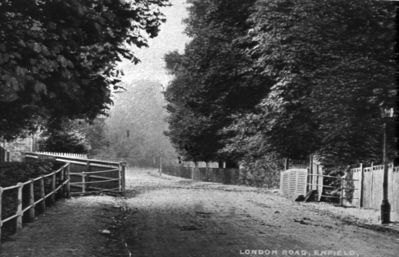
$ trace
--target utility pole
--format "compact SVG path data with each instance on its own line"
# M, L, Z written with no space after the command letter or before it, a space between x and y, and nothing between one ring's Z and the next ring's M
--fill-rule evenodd
M388 200L388 170L387 149L387 123L388 119L393 117L393 108L389 108L391 109L384 109L382 113L383 123L383 177L383 197L381 205L381 222L382 224L386 224L390 222L390 214L391 208L390 204Z

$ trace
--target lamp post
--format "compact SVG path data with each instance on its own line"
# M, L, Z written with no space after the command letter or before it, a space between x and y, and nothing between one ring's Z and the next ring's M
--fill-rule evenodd
M381 205L381 222L382 224L386 224L390 222L390 214L391 208L390 204L388 200L388 171L387 150L387 121L388 119L393 117L393 108L389 108L391 109L383 109L382 113L383 123L383 177L383 197Z

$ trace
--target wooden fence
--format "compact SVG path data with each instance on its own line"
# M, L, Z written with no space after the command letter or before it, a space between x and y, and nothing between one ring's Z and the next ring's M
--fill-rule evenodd
M29 152L25 154L25 158L38 159L51 159L65 163L60 169L45 175L7 187L0 187L0 240L1 238L1 231L4 224L11 221L15 221L15 228L18 232L22 227L24 217L29 221L34 220L36 214L35 210L38 206L42 212L46 209L46 203L55 203L57 193L64 197L68 197L71 195L82 195L101 192L125 193L125 168L126 164L122 162L105 161L76 157L72 154L42 153L35 153ZM7 217L1 212L3 211L4 195L14 190L16 194L14 205L16 205L15 212ZM35 189L40 192L38 197L37 191L35 195Z
M375 209L380 209L381 204L383 195L383 165L379 165L375 166L365 167L364 168L362 164L358 167L350 170L352 174L353 178L353 184L354 188L353 195L350 200L352 200L351 202L354 206ZM399 166L395 167L392 163L388 165L388 199L391 205L391 210L395 212L399 213Z
M280 190L281 194L289 198L296 198L301 195L306 197L309 193L309 198L305 198L305 201L311 200L322 201L328 201L339 202L340 205L344 205L345 193L349 188L346 177L324 175L322 167L318 162L313 161L310 166L306 167L306 165L297 165L294 167L280 172Z
M25 153L26 158L51 158L57 161L69 163L70 165L70 173L69 171L71 192L72 195L80 195L103 192L123 193L125 192L125 171L126 163L83 158L69 157L67 155L55 154L33 153Z
M209 167L205 168L196 167L174 166L164 165L161 172L169 175L191 179L195 180L213 182L225 184L241 184L239 179L240 175L239 173L239 169L227 168L213 168Z
M21 182L15 185L7 187L0 187L0 240L1 238L1 231L4 224L13 220L15 220L16 231L21 230L23 225L23 219L25 212L29 221L34 221L35 217L35 207L38 205L43 212L46 208L46 198L53 204L56 200L56 193L61 192L65 197L69 197L70 188L69 170L70 166L69 162L57 170L51 173L23 182ZM17 207L15 213L7 217L3 218L2 212L3 208L3 194L10 191L17 191ZM50 181L51 191L47 192L45 191L45 184ZM39 188L40 196L39 198L35 197L35 186ZM28 189L28 194L23 194L24 187ZM27 195L27 200L23 197Z

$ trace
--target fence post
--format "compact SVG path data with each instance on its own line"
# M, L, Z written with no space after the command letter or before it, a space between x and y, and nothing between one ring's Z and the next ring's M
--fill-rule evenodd
M86 172L89 172L90 170L90 162L91 161L87 160L86 167Z
M29 205L31 206L29 210L29 221L33 222L35 218L35 207L34 190L34 180L30 180L29 189Z
M162 164L162 156L160 156L159 159L159 176L163 175L162 174L162 167L163 169Z
M63 168L60 172L60 185L64 182L65 178L65 169L67 168ZM60 191L59 191L58 195L62 197L64 194L64 187L61 187Z
M42 176L40 176L40 198L42 199L40 203L42 211L44 212L46 208L45 197L45 192L44 181L44 177Z
M360 184L359 188L360 192L359 201L359 207L363 207L363 203L364 191L363 193L364 185L364 170L363 163L360 163Z
M0 187L0 245L1 247L1 243L2 227L2 223L3 225L2 220L2 199L3 189L4 188Z
M91 170L90 164L90 160L87 160L86 170L85 177L85 192L89 190L89 185L91 184L87 183L87 186L86 183L87 182L91 181L90 180L90 173L89 173Z
M372 161L371 166L371 170L370 168L371 175L370 173L371 178L370 189L369 200L370 206L366 206L366 207L370 207L373 206L374 194L373 189L374 191L373 183L374 185L374 172L373 168L374 164Z
M344 193L345 185L345 181L344 177L340 177L340 206L343 206L344 204Z
M124 194L126 189L126 185L125 174L126 163L122 163L121 177L122 193Z
M67 181L68 181L65 186L66 188L65 192L65 196L66 198L70 198L70 164L69 162L68 167L67 165L65 172L66 170L66 175L65 173L66 177Z
M82 172L82 193L85 194L86 192L86 172Z
M56 199L54 191L55 191L56 185L56 174L54 173L51 177L51 193L52 191L51 199L51 203L54 204L55 204Z
M16 227L16 231L18 231L22 229L22 220L23 216L22 207L22 195L23 183L17 183L18 187L17 204L17 210Z

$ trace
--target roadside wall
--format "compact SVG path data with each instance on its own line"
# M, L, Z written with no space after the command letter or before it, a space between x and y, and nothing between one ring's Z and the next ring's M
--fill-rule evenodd
M380 209L383 193L383 165L364 167L361 165L360 167L352 169L351 170L353 177L354 190L353 194L352 205L359 207L374 209ZM399 166L395 167L391 164L388 167L388 199L390 203L391 207L391 211L399 213Z

